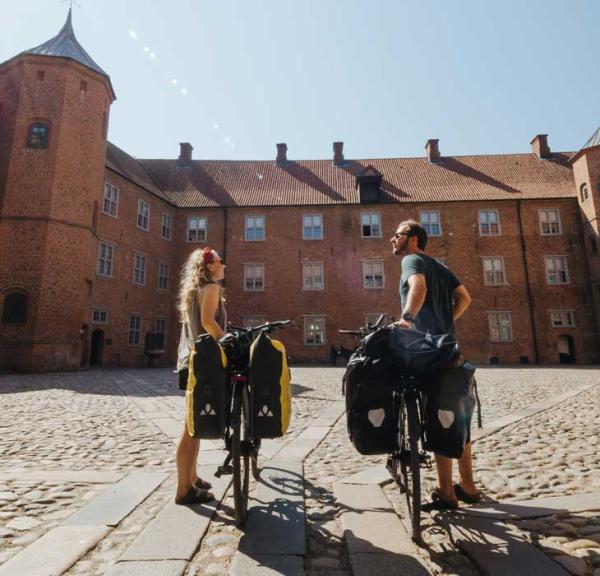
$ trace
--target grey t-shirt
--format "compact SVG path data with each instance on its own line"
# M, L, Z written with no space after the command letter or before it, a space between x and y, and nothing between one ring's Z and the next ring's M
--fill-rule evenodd
M399 289L400 293L402 309L404 310L409 289L408 278L414 274L423 274L426 280L427 292L424 304L415 318L415 326L418 330L431 332L435 334L454 333L452 292L462 284L449 269L430 256L419 253L404 256L401 263L402 271Z

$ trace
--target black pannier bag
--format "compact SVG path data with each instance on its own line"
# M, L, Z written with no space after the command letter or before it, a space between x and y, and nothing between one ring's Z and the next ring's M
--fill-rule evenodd
M291 417L291 377L287 362L286 352L282 343L269 337L266 333L262 332L252 344L250 351L249 376L250 388L250 423L251 435L256 438L275 438L283 436L287 430Z
M198 336L191 351L189 363L190 368L186 391L187 405L187 426L189 434L196 438L224 438L227 421L228 403L230 398L229 385L227 377L227 357L219 343L209 333Z
M438 454L451 458L461 458L466 443L470 441L470 427L476 400L475 368L468 362L464 362L462 365L441 370L430 378L424 388L425 404L425 439L424 448Z
M349 360L343 380L346 403L346 411L348 432L351 440L358 452L364 455L371 455L391 453L396 448L398 429L398 408L394 399L394 368L387 365L383 360L367 358L359 349Z
M405 329L397 327L384 327L366 337L363 344L364 353L367 357L384 359L388 364L398 366L407 370L412 374L419 374L437 371L441 368L451 366L459 355L458 346L453 336L449 334L433 334L412 329Z

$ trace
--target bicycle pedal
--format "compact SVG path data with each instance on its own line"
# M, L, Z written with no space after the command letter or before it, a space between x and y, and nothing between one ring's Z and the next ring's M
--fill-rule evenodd
M228 475L233 474L233 467L230 465L222 465L217 468L217 470L214 475L215 477L219 478L223 475Z
M420 464L427 469L431 469L432 467L432 460L430 455L424 452L423 452L419 454Z

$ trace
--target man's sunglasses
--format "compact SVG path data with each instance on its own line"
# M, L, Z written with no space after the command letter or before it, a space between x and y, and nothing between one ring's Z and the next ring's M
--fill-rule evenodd
M401 235L402 236L410 237L411 235L410 233L400 232L395 232L394 234L394 238L398 239Z

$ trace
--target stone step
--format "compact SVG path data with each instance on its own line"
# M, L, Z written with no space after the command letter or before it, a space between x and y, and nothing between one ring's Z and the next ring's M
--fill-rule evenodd
M179 560L165 560L161 561L119 561L106 572L104 576L183 576L187 567L187 562Z

